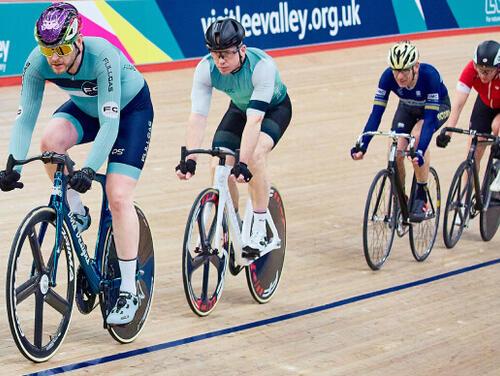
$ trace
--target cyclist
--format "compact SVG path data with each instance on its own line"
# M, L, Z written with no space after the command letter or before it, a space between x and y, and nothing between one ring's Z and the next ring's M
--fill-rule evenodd
M364 128L364 132L377 130L386 107L390 92L394 92L399 98L399 103L392 122L392 130L398 133L411 133L416 139L416 155L412 161L417 181L417 185L414 199L410 214L410 221L419 222L426 218L427 189L430 161L430 154L428 147L433 134L448 118L450 111L450 102L447 90L439 73L436 68L429 64L419 62L419 53L415 45L408 41L401 41L392 46L389 51L388 58L389 67L382 73L375 96L372 111ZM372 137L364 136L361 145L351 149L351 157L355 160L362 160ZM396 160L403 188L405 185L405 177L404 160L399 152ZM398 139L398 151L404 151L407 147L409 142L405 139Z
M36 23L35 35L38 45L30 54L24 67L20 103L10 142L9 151L16 159L24 159L27 155L36 121L41 106L45 82L50 80L71 97L55 111L43 133L41 141L41 150L65 153L74 145L94 141L92 148L82 168L74 173L69 182L72 189L68 189L67 196L73 228L79 232L86 230L90 224L89 209L83 207L79 194L89 190L96 173L108 157L106 189L113 218L114 239L118 253L121 278L120 294L116 304L107 318L108 325L125 324L132 321L139 304L136 288L136 268L139 237L139 225L133 202L133 193L144 164L149 144L153 117L153 109L147 84L142 76L121 52L104 39L91 37L82 37L80 32L82 21L77 9L72 5L63 2L53 4L43 11ZM21 169L10 172L0 171L0 187L4 192L24 186L19 182ZM55 166L46 165L48 176L53 176Z
M244 248L248 254L257 254L267 245L265 215L269 200L270 181L267 172L267 156L279 141L290 122L292 114L292 108L286 87L282 82L278 71L273 59L260 49L248 47L243 43L245 31L242 25L234 19L227 18L216 21L209 26L205 34L205 43L210 53L204 57L196 67L191 94L192 105L186 132L186 146L190 149L198 148L202 144L213 88L225 92L231 99L229 106L218 127L213 138L212 147L221 147L233 150L240 149L240 162L231 169L232 176L229 182L231 195L236 209L238 208L238 192L235 182L243 183L248 182L254 210L254 222L249 242ZM184 162L175 167L179 179L189 179L194 175L196 168L196 155L192 155Z
M449 127L456 127L461 113L470 93L473 87L478 93L470 119L469 128L481 133L492 133L498 137L500 130L500 54L499 50L500 44L492 40L488 40L481 43L476 47L473 58L465 67L462 72L458 81L455 94L453 101L449 123ZM436 142L439 147L446 147L451 138L451 133L440 135L436 138ZM478 168L485 150L485 145L478 144L475 156ZM500 175L499 173L491 186L491 190L496 191L500 191ZM498 144L494 144L492 148L495 158L500 158L500 148ZM467 150L469 150L471 141L469 138Z

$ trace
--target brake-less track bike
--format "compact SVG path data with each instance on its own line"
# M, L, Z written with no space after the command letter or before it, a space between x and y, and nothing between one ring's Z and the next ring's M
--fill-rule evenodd
M115 340L122 343L129 343L137 337L143 328L149 313L153 295L155 266L153 244L149 225L141 209L135 206L139 220L140 236L137 264L137 287L140 306L132 322L122 326L110 326L106 324L106 318L118 298L120 283L120 273L113 235L112 220L105 191L105 175L97 174L95 179L103 189L99 227L94 256L90 257L82 237L77 231L76 221L70 216L66 195L69 178L73 172L73 163L68 156L50 152L45 152L38 156L24 160L16 160L10 155L7 164L7 171L11 171L16 165L24 165L36 160L57 165L49 205L38 207L29 212L19 227L13 241L8 262L6 284L7 313L11 333L18 348L25 357L35 362L43 362L52 357L61 346L69 328L74 300L81 313L88 314L96 307L95 300L98 295L103 321L103 325ZM74 253L76 253L80 266L75 268ZM69 174L64 173L66 167Z
M490 152L482 184L480 182L478 167L475 159L475 155L478 144L489 145L500 142L500 137L487 133L479 133L474 130L467 130L458 128L446 127L440 133L451 132L467 135L472 138L470 148L466 160L461 163L457 169L451 182L446 204L443 225L443 239L447 248L453 248L459 240L465 228L467 228L471 219L480 215L480 233L483 240L488 241L494 237L500 224L500 194L490 191L490 185L500 170L500 161Z
M199 316L206 316L213 311L222 294L227 268L234 275L245 269L247 284L253 298L259 303L267 303L275 293L281 278L286 246L286 223L284 207L281 196L275 187L271 187L269 194L269 204L266 217L267 236L268 242L258 257L246 254L243 248L249 238L252 224L253 212L251 200L247 201L245 213L242 223L236 213L229 192L228 182L231 166L225 165L226 156L233 156L238 163L238 153L223 148L188 150L182 146L181 153L181 161L185 161L187 156L193 154L206 154L219 158L219 163L215 170L214 186L203 190L194 201L188 219L185 231L182 256L182 271L185 295L192 311Z
M392 248L395 233L402 237L409 231L410 245L413 256L418 261L423 261L429 256L435 242L439 224L441 195L439 181L437 173L433 167L430 168L426 191L426 215L424 220L418 223L410 221L410 209L413 203L416 186L416 179L414 174L409 199L407 197L399 175L396 159L398 138L406 138L409 142L408 151L402 151L403 156L415 157L414 144L416 139L412 135L404 133L374 131L361 134L356 144L359 150L363 136L383 136L391 139L391 143L387 167L377 173L369 189L365 207L363 225L363 246L366 262L372 270L379 270L388 258Z

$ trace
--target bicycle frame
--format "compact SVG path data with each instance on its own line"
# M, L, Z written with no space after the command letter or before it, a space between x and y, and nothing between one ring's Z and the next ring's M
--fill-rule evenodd
M222 228L224 213L227 213L229 232L233 245L235 261L239 266L248 266L256 260L243 257L243 246L247 243L250 236L252 218L253 214L251 199L248 198L245 211L242 228L240 229L239 221L229 192L228 179L230 175L232 166L225 165L227 155L233 156L237 164L239 160L239 149L235 152L228 149L216 148L207 150L203 149L199 149L187 150L185 147L181 147L181 161L185 161L186 157L191 154L208 154L219 158L219 162L215 170L213 188L219 192L219 196L215 235L217 252L222 252ZM268 209L266 210L266 220L272 232L272 237L264 250L260 252L260 257L281 246L281 240L276 227Z
M500 137L490 134L484 133L480 133L475 130L465 130L460 128L446 127L442 129L441 134L448 132L458 133L468 135L472 137L470 148L466 160L468 167L472 168L473 174L472 178L475 195L475 209L480 211L487 210L489 202L485 203L482 199L480 178L475 155L478 144L489 145L499 141ZM485 140L479 140L479 138L485 138ZM491 154L489 158L492 158Z
M52 192L47 206L55 210L56 216L55 241L51 256L48 262L52 266L49 281L50 286L56 287L57 268L63 240L68 245L70 240L89 284L92 293L98 294L105 288L110 286L114 287L119 285L120 280L116 279L109 281L103 279L100 272L102 265L102 257L108 231L111 225L111 216L105 191L106 176L98 173L95 178L102 188L102 200L98 234L93 258L88 254L87 247L77 229L77 225L69 215L70 211L66 196L69 178L64 172L65 166L68 170L70 176L73 172L73 161L67 156L51 152L47 152L39 156L20 161L16 161L11 155L7 164L7 170L11 170L15 165L23 165L39 159L45 163L52 163L57 165L54 175ZM49 223L43 223L38 234L38 243L42 244ZM68 229L69 235L63 230L64 225Z
M385 136L392 139L388 157L387 169L389 172L392 180L396 189L396 198L397 196L402 216L404 225L409 225L409 208L404 193L404 188L401 181L396 161L398 138L406 138L409 142L409 151L401 151L403 156L410 156L413 158L415 155L414 149L415 137L410 134L402 133L397 133L393 131L387 132L377 131L363 132L358 138L357 145L360 145L363 136ZM377 208L381 198L382 197L377 197L376 206ZM392 205L391 201L390 205Z
M74 249L84 273L87 278L92 293L96 294L102 291L103 285L113 283L113 281L104 281L100 272L101 268L102 256L106 239L106 235L111 224L111 214L108 207L107 197L104 193L106 179L105 175L97 174L95 180L101 185L103 192L100 221L95 250L93 259L88 253L87 247L78 231L76 222L68 215L70 210L66 198L66 191L68 177L60 171L56 171L52 193L48 206L53 208L56 212L56 238L53 252L55 267L57 265L61 242L63 239L63 222L69 230L71 239ZM55 285L57 266L51 270L53 271L49 281ZM39 241L43 241L43 234L41 232Z
M218 165L215 171L214 184L213 188L218 190L219 196L216 233L215 236L217 249L220 253L222 242L221 234L224 209L227 215L230 238L233 244L235 261L239 266L246 266L252 264L255 259L249 259L242 256L242 251L243 245L247 243L250 236L251 224L253 213L252 203L250 198L248 198L246 205L242 229L240 231L240 226L229 191L228 183L227 183L232 166ZM281 246L281 239L279 238L277 230L268 209L266 212L266 220L271 229L272 235L271 240L260 254L262 256Z

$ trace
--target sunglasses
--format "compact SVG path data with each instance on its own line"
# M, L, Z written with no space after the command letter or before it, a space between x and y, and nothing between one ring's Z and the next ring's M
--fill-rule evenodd
M412 68L407 68L409 69L392 69L393 74L397 75L397 74L401 73L405 76L408 76L412 70Z
M221 59L226 60L230 58L239 52L239 49L234 49L236 50L230 50L216 51L214 50L210 51L211 54L214 59Z
M45 56L48 57L52 57L54 53L58 55L59 56L66 56L70 54L73 50L74 49L73 44L64 44L53 48L43 46L39 45L40 52Z
M484 76L487 76L492 74L495 72L497 72L497 68L485 67L480 66L476 64L475 65L476 71L480 74Z

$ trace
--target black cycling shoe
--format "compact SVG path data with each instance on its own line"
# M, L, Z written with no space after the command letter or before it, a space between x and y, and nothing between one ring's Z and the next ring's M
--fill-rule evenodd
M416 198L415 200L414 198L412 209L409 216L410 217L410 221L415 223L419 223L426 219L426 204L425 200L420 199Z

